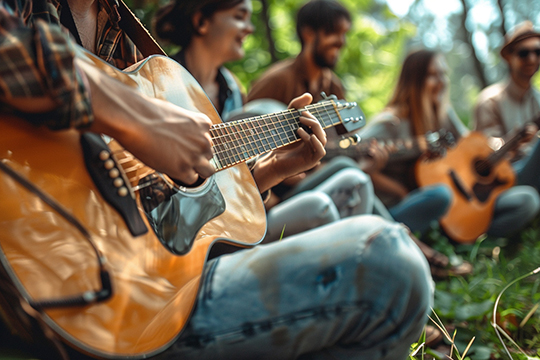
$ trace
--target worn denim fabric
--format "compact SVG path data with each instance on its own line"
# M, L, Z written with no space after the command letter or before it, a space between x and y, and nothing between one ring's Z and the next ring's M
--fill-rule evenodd
M290 236L328 224L332 222L337 221L341 218L338 209L330 196L322 191L305 191L276 205L269 210L267 216L267 232L264 241L266 243L278 240L285 236Z
M325 179L311 190L305 190L278 204L269 210L267 217L268 230L264 242L274 241L281 237L283 231L286 237L292 235L318 227L349 216L364 214L371 214L373 210L374 194L373 186L369 176L357 168L345 168L333 173L327 173ZM320 173L326 172L324 167Z
M432 303L433 285L426 260L403 226L372 215L351 217L280 241L216 258L208 264L195 311L185 331L169 349L156 358L161 359L336 359L395 360L406 359L411 343L418 340Z
M540 209L540 198L536 190L531 186L519 185L521 186L514 186L500 194L497 198L495 203L492 221L488 230L487 234L494 237L505 237L513 234L521 229L536 217Z
M427 186L417 189L411 192L398 204L390 209L389 212L396 221L401 222L408 226L412 232L418 232L423 233L428 230L433 222L436 222L447 212L452 200L452 191L444 184Z
M537 141L531 151L523 158L513 163L513 167L516 173L517 179L518 184L523 185L527 185L532 186L538 191L540 191L540 141Z

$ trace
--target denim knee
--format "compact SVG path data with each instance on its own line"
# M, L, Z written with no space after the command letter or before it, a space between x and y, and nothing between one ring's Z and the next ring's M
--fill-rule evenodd
M314 225L319 226L333 222L339 220L339 216L336 210L335 205L331 197L327 194L323 192L319 191L308 191L309 196L305 204L306 205L302 210L306 212L308 218L312 221Z
M422 189L426 197L430 199L429 202L431 204L433 211L441 212L441 216L445 214L449 208L452 202L453 194L450 188L446 185L439 185L429 186Z

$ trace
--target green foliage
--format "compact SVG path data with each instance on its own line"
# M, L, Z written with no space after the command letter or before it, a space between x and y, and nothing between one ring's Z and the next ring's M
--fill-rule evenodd
M406 21L402 21L389 11L386 5L374 0L343 0L342 3L350 10L353 17L352 27L347 37L347 45L342 51L342 55L335 70L344 83L347 90L347 98L351 101L357 101L366 114L368 118L382 110L389 98L399 71L407 42L415 35L415 26ZM259 0L252 0L253 12L252 21L255 26L255 33L247 39L244 45L245 57L241 60L226 65L237 76L246 89L273 63L271 48L267 32L265 19L263 15L263 3ZM295 56L300 52L300 43L296 36L295 19L297 9L303 4L305 0L266 0L268 4L268 14L272 40L275 46L275 61ZM128 5L132 7L137 15L147 27L151 29L151 19L156 10L168 1L162 0L155 0L143 2L135 0L127 0ZM165 46L165 50L169 53L177 52L177 48Z
M400 51L414 34L416 28L407 22L402 22L389 11L386 5L382 5L372 0L355 1L345 0L341 2L350 10L353 17L353 24L347 38L347 46L343 49L336 71L345 84L348 100L357 101L366 114L368 118L381 110L388 100L400 67L403 55ZM247 88L271 63L271 57L266 36L264 22L262 18L262 5L257 5L258 1L253 0L254 8L253 22L256 26L256 32L245 44L246 55L244 59L229 66ZM276 0L268 0L270 24L275 45L277 60L296 56L300 50L300 43L296 36L295 19L296 11L304 2L299 0L280 1Z

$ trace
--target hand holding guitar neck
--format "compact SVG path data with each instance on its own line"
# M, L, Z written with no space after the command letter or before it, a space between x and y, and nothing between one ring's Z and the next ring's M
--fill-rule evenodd
M303 111L299 119L301 126L296 132L302 141L291 144L273 151L257 162L253 171L253 175L261 192L263 192L279 183L285 179L311 169L319 163L321 158L325 155L326 135L321 125L313 115L306 111ZM289 104L289 108L301 109L305 106L311 103L312 96L307 93L295 99ZM302 126L306 127L310 130L309 134Z

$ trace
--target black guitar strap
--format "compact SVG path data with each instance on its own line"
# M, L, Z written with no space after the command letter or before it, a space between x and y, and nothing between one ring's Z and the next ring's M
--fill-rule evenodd
M62 9L60 16L60 21L63 26L67 28L74 37L77 42L80 46L83 46L80 36L75 23L67 0L60 0L60 2Z
M116 0L107 0L111 2L112 7L117 9L120 16L119 26L129 37L135 44L144 57L147 57L151 55L166 55L165 51L159 45L140 21L122 0L114 1ZM75 38L78 44L82 46L82 42L75 23L67 0L59 0L62 7L60 18L62 25L66 27Z
M164 50L159 45L149 32L131 10L126 5L123 0L118 0L118 11L121 18L119 24L129 37L135 44L141 53L146 57L153 55L163 55L167 56Z

